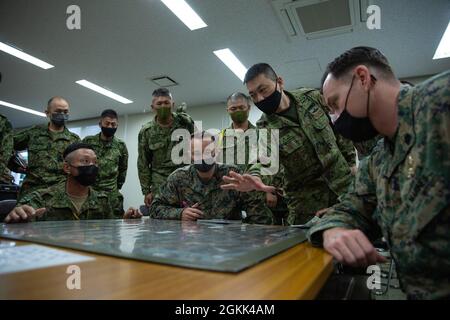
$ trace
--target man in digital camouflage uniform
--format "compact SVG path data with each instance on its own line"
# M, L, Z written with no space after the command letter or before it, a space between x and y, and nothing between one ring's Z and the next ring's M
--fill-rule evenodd
M99 170L98 178L93 187L94 189L108 194L112 203L114 208L117 208L116 217L122 217L123 213L123 197L119 190L121 189L125 181L128 167L128 151L125 143L114 135L118 127L118 117L116 112L110 108L102 112L99 124L101 132L96 135L85 137L82 141L91 145L96 153Z
M68 130L65 124L69 116L69 104L63 97L53 97L48 101L47 108L45 112L50 121L47 125L34 126L30 128L23 129L14 134L14 149L18 151L28 150L28 166L25 178L19 193L19 199L32 191L49 187L64 181L64 174L62 170L63 164L63 158L62 154L66 147L72 143L80 140L78 136Z
M173 112L174 102L171 94L166 88L161 88L154 91L152 95L152 110L156 113L155 118L143 126L139 133L138 142L138 159L137 163L140 182L145 204L150 207L153 197L159 192L159 188L166 180L170 173L184 164L173 164L171 157L172 148L180 141L171 141L171 136L174 131L180 129L186 129L191 135L194 131L194 122L190 116L183 111Z
M150 210L151 217L161 219L184 220L195 221L199 219L214 219L241 220L246 223L271 224L272 219L270 210L258 199L250 197L243 197L239 192L232 190L224 190L220 187L223 183L222 178L231 171L240 172L238 166L216 163L214 159L215 155L214 151L215 146L206 151L214 142L214 137L206 133L202 135L198 133L191 138L191 157L193 164L178 169L171 174L161 188L160 194L156 196ZM246 217L241 216L242 210L246 210ZM194 145L197 140L197 146Z
M329 64L324 78L323 93L328 104L338 116L334 127L344 136L353 140L368 140L380 133L384 138L375 148L371 155L362 161L349 192L341 197L339 203L328 210L319 223L309 230L309 240L316 245L321 245L340 262L353 266L365 266L384 261L369 240L383 236L388 244L402 288L410 299L437 299L450 298L450 71L444 72L414 87L401 85L395 76L385 56L377 49L365 47L356 47L344 53Z

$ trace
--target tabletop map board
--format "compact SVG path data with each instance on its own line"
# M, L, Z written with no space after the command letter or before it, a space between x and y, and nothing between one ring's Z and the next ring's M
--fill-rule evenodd
M238 272L306 240L304 231L289 227L243 224L239 222L211 221L185 222L144 218L140 220L91 220L42 222L11 224L0 224L0 237L11 239L27 241L114 256L152 262L192 268L226 272Z

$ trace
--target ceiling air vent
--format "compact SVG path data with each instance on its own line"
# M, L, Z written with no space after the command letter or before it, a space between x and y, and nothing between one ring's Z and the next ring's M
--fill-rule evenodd
M360 9L359 0L273 0L272 4L279 17L286 32L292 38L301 38L312 39L336 35L353 31L355 24L355 12L358 12L358 21Z
M161 87L170 87L178 85L178 83L171 78L167 76L158 76L160 77L150 78L150 80L158 86Z

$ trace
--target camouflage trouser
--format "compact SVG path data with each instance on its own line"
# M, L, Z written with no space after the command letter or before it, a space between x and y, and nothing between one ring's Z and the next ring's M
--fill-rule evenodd
M337 197L327 186L325 183L317 186L300 188L294 191L287 191L286 194L287 205L289 212L287 221L289 225L304 224L313 218L316 212L320 210L328 207L336 203Z

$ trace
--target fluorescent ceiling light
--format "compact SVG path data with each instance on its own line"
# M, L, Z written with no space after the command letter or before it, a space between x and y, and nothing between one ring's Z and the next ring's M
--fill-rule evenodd
M124 104L129 104L134 102L132 101L127 99L108 90L97 85L86 80L78 80L80 81L76 81L76 83L87 88L99 93Z
M45 62L26 53L13 47L1 42L0 43L0 50L12 55L18 58L28 62L44 69L49 69L54 67L54 66Z
M449 58L450 56L450 20L449 23L444 34L438 47L433 58L434 60L436 59Z
M25 112L26 112L43 117L46 117L46 114L41 112L35 111L35 110L23 107L0 100L0 105L1 105L18 110Z
M242 82L244 79L245 75L247 71L247 69L232 52L230 49L226 48L227 49L217 50L213 52Z
M207 27L206 23L200 17L184 0L160 0L191 30L194 30L202 28Z

